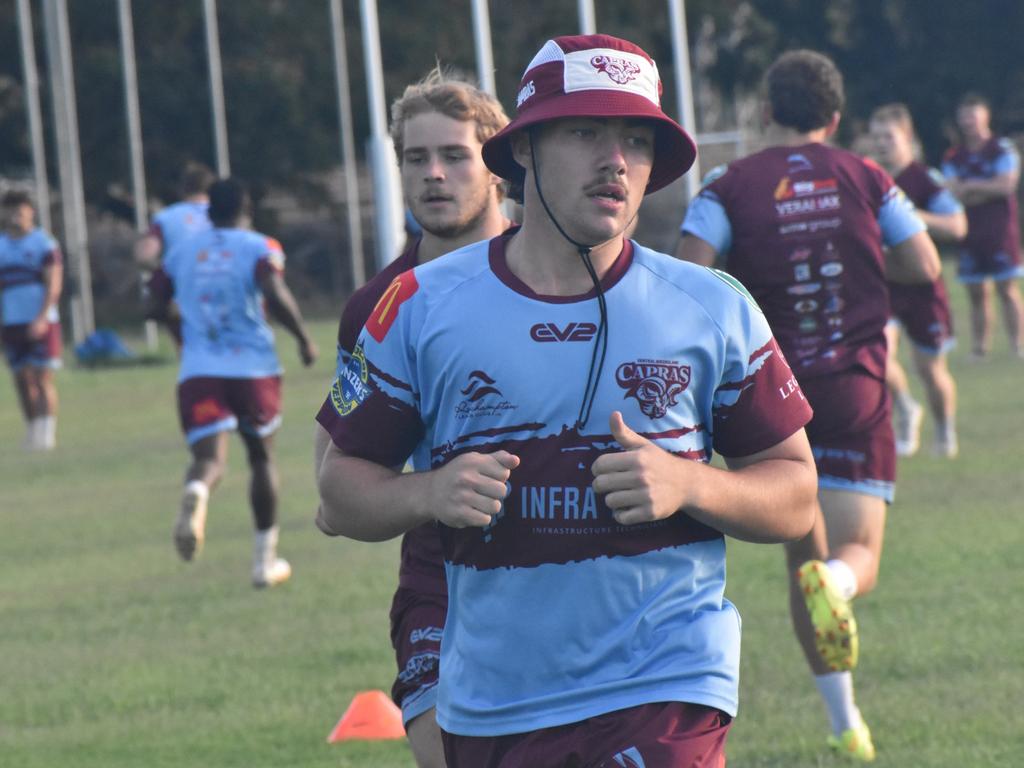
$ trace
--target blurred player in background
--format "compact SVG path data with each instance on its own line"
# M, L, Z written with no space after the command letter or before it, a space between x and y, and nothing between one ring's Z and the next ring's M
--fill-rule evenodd
M898 456L911 456L918 450L923 409L911 394L906 374L897 356L900 327L904 329L911 342L915 367L926 389L936 433L933 449L936 455L952 458L958 454L956 426L956 386L947 366L946 353L955 344L950 303L942 276L928 285L905 285L893 282L889 285L892 317L886 327L888 350L886 381L893 396L896 452ZM916 208L933 240L950 242L963 239L967 232L967 220L962 206L946 187L942 174L915 159L916 138L910 113L905 105L896 103L878 107L870 118L870 134L873 142L872 155L888 171Z
M140 267L149 271L155 270L160 264L163 257L180 241L211 227L207 212L209 203L208 190L216 177L208 167L200 163L190 162L183 169L180 184L181 200L162 209L153 216L150 230L137 241L135 247L135 258Z
M678 256L707 266L722 256L727 270L747 286L763 310L815 413L807 429L817 465L821 512L809 537L786 546L793 625L830 715L833 733L827 741L838 752L865 761L875 759L870 732L855 704L851 672L858 658L858 638L850 600L873 589L877 580L887 505L894 495L895 455L889 392L885 384L888 295L886 280L926 283L939 277L940 260L919 216L888 174L873 162L825 143L837 130L844 99L843 78L831 60L816 52L803 50L784 53L770 67L765 78L769 148L712 171L686 213Z
M962 243L959 257L958 278L966 286L971 303L972 354L975 359L982 359L990 352L991 332L991 295L990 282L995 284L1012 353L1023 356L1024 307L1016 280L1024 273L1020 253L1017 193L1020 174L1020 155L1011 140L993 134L990 123L991 114L988 102L977 94L968 94L961 99L955 116L962 143L947 150L942 166L950 191L965 205L969 231Z
M523 186L523 226L403 273L375 308L317 418L333 438L320 470L320 529L365 540L387 539L428 522L439 521L449 593L436 706L449 768L510 768L514 766L719 766L738 695L739 623L735 608L724 597L725 535L763 542L804 536L813 519L814 465L802 426L811 415L761 313L735 280L646 249L622 237L646 194L670 184L692 165L694 143L660 108L661 83L653 60L633 43L601 34L550 39L536 55L521 80L516 119L484 144L483 157L491 171ZM729 472L706 465L715 449L728 457ZM411 455L416 472L395 471Z
M179 185L181 200L164 208L154 215L149 231L136 241L134 252L136 263L140 267L143 299L148 303L148 290L153 271L159 267L162 259L178 243L200 232L207 230L211 227L207 212L209 203L208 190L217 177L204 163L188 162L183 169ZM170 306L164 323L177 345L181 345L180 319L175 308Z
M341 319L338 336L339 376L349 364L359 334L375 306L401 273L469 244L496 236L510 225L501 213L502 181L487 169L480 154L483 143L509 122L499 102L469 83L434 70L421 82L408 86L402 96L393 103L391 132L397 154L408 213L416 227L406 226L411 238L404 252L349 299ZM447 609L447 591L440 537L436 524L430 523L411 530L403 536L399 586L394 597L391 614L392 636L399 672L391 694L401 709L410 744L419 768L444 768L444 754L435 714L441 636ZM324 427L317 425L316 466L318 471L330 439Z
M26 426L23 447L29 451L55 449L58 400L53 371L61 367L62 344L58 308L63 282L62 256L56 240L48 233L35 225L35 209L30 197L24 193L11 191L2 200L3 231L0 238L0 333L7 362L11 370Z
M298 340L300 358L307 367L315 361L318 353L304 326L298 306L283 279L284 255L278 241L247 229L250 202L242 185L231 178L214 183L210 188L209 217L213 227L175 244L153 276L151 316L162 320L172 299L181 311L183 343L178 384L179 417L193 458L187 470L180 511L174 529L174 542L180 556L188 562L199 553L204 542L208 497L223 475L229 432L238 429L246 448L251 472L250 499L256 529L251 581L255 587L273 586L288 579L292 571L288 562L277 556L277 519L278 481L272 455L272 438L281 421L281 367L276 353L273 334L265 318L264 307Z

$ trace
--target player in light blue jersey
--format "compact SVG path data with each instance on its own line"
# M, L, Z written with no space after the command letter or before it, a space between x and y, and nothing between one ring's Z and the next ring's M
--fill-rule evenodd
M162 209L154 215L149 231L138 240L135 247L135 260L145 270L154 271L160 264L162 257L169 253L176 244L193 235L211 228L208 213L209 200L208 189L215 180L213 172L201 163L188 163L183 170L180 184L182 199Z
M208 189L216 178L212 171L204 164L191 162L184 167L180 182L181 200L164 208L154 215L149 231L137 240L135 246L135 259L141 270L141 282L143 299L148 301L153 273L160 265L162 258L172 250L174 246L195 234L208 230L211 226L208 215ZM177 345L181 346L181 332L176 311L172 311L167 318L167 328Z
M180 242L169 252L154 276L151 316L165 320L172 300L180 311L183 341L178 386L179 416L192 455L174 533L175 546L183 559L189 562L200 550L204 540L208 496L223 475L229 431L238 430L246 446L251 473L250 495L256 531L252 575L254 587L274 586L290 577L290 564L277 556L277 477L272 456L272 437L280 423L281 369L275 349L274 338L265 316L264 304L297 340L303 365L312 365L318 351L305 329L298 306L283 279L284 255L276 240L244 228L250 203L243 187L231 178L210 186L210 217L213 228Z
M2 201L4 231L0 235L0 335L8 364L12 372L26 426L23 447L27 450L52 450L56 445L56 426L58 399L53 372L61 366L61 331L57 306L63 285L63 270L61 252L54 238L34 223L35 209L28 195L20 192L9 192Z
M525 190L523 227L403 273L381 297L317 418L333 437L320 471L320 529L364 540L388 539L425 522L436 522L441 534L450 596L442 640L437 712L449 768L494 768L527 765L642 765L653 768L719 764L738 696L739 617L724 595L725 535L763 542L800 538L811 527L816 476L803 426L811 412L760 311L740 284L719 272L676 261L623 238L645 195L669 184L690 168L696 152L691 139L660 108L661 84L653 60L632 43L601 34L549 40L525 70L516 118L483 145L487 167ZM707 466L715 449L724 455L729 471ZM410 456L416 472L401 474L395 470Z

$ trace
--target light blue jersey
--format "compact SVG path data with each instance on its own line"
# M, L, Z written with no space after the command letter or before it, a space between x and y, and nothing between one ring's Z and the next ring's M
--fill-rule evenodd
M620 449L610 434L609 414L621 409L627 425L678 456L706 463L715 449L728 456L746 456L775 445L802 427L811 413L758 308L733 278L628 243L603 280L608 312L608 349L591 416L582 430L576 424L599 322L594 296L539 297L513 275L504 258L507 235L463 249L398 277L384 293L367 322L347 369L339 377L318 417L342 451L393 467L410 456L417 471L439 467L466 451L508 450L522 459L511 475L503 511L488 528L441 529L449 589L449 611L442 640L437 715L441 727L455 734L489 736L532 731L646 703L678 700L737 712L740 623L735 607L725 598L725 543L721 534L680 512L664 521L635 526L620 526L591 486L594 459Z
M28 324L34 320L46 301L46 288L42 275L49 266L61 263L61 255L58 244L52 236L40 227L19 238L15 238L5 232L0 235L0 325ZM51 322L59 322L58 310L55 304L48 309L47 319Z
M277 240L246 230L217 228L195 235L178 244L167 254L162 267L173 284L173 297L181 312L183 341L179 381L198 376L237 378L253 378L277 375L282 371L275 349L273 333L266 320L258 278L264 270L283 270L284 255Z
M175 245L198 233L209 230L212 226L208 217L208 204L204 202L181 201L166 207L154 215L150 232L162 241L164 254L169 253Z

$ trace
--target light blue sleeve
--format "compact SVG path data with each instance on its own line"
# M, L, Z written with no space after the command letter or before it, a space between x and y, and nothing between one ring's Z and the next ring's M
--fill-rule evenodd
M681 232L695 235L710 244L718 254L725 254L731 249L732 235L732 227L724 207L714 193L705 189L690 203L681 227Z
M949 215L962 212L964 210L962 205L950 191L946 189L941 189L934 194L929 200L925 209L929 212L941 215Z
M897 245L918 233L926 230L926 226L917 214L913 205L901 190L895 184L885 195L879 211L877 220L881 229L883 241L886 246L892 246Z
M993 169L996 175L1002 175L1019 172L1020 166L1020 156L1015 144L1009 139L1004 138L999 140L999 144L1001 152L994 162Z
M941 170L943 176L948 180L955 180L959 178L957 166L950 162L946 161L942 163Z

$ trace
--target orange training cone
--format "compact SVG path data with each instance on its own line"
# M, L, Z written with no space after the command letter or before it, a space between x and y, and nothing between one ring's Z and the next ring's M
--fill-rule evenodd
M405 737L401 711L382 690L373 690L358 692L343 715L327 738L328 743L352 739L371 740L400 739Z

